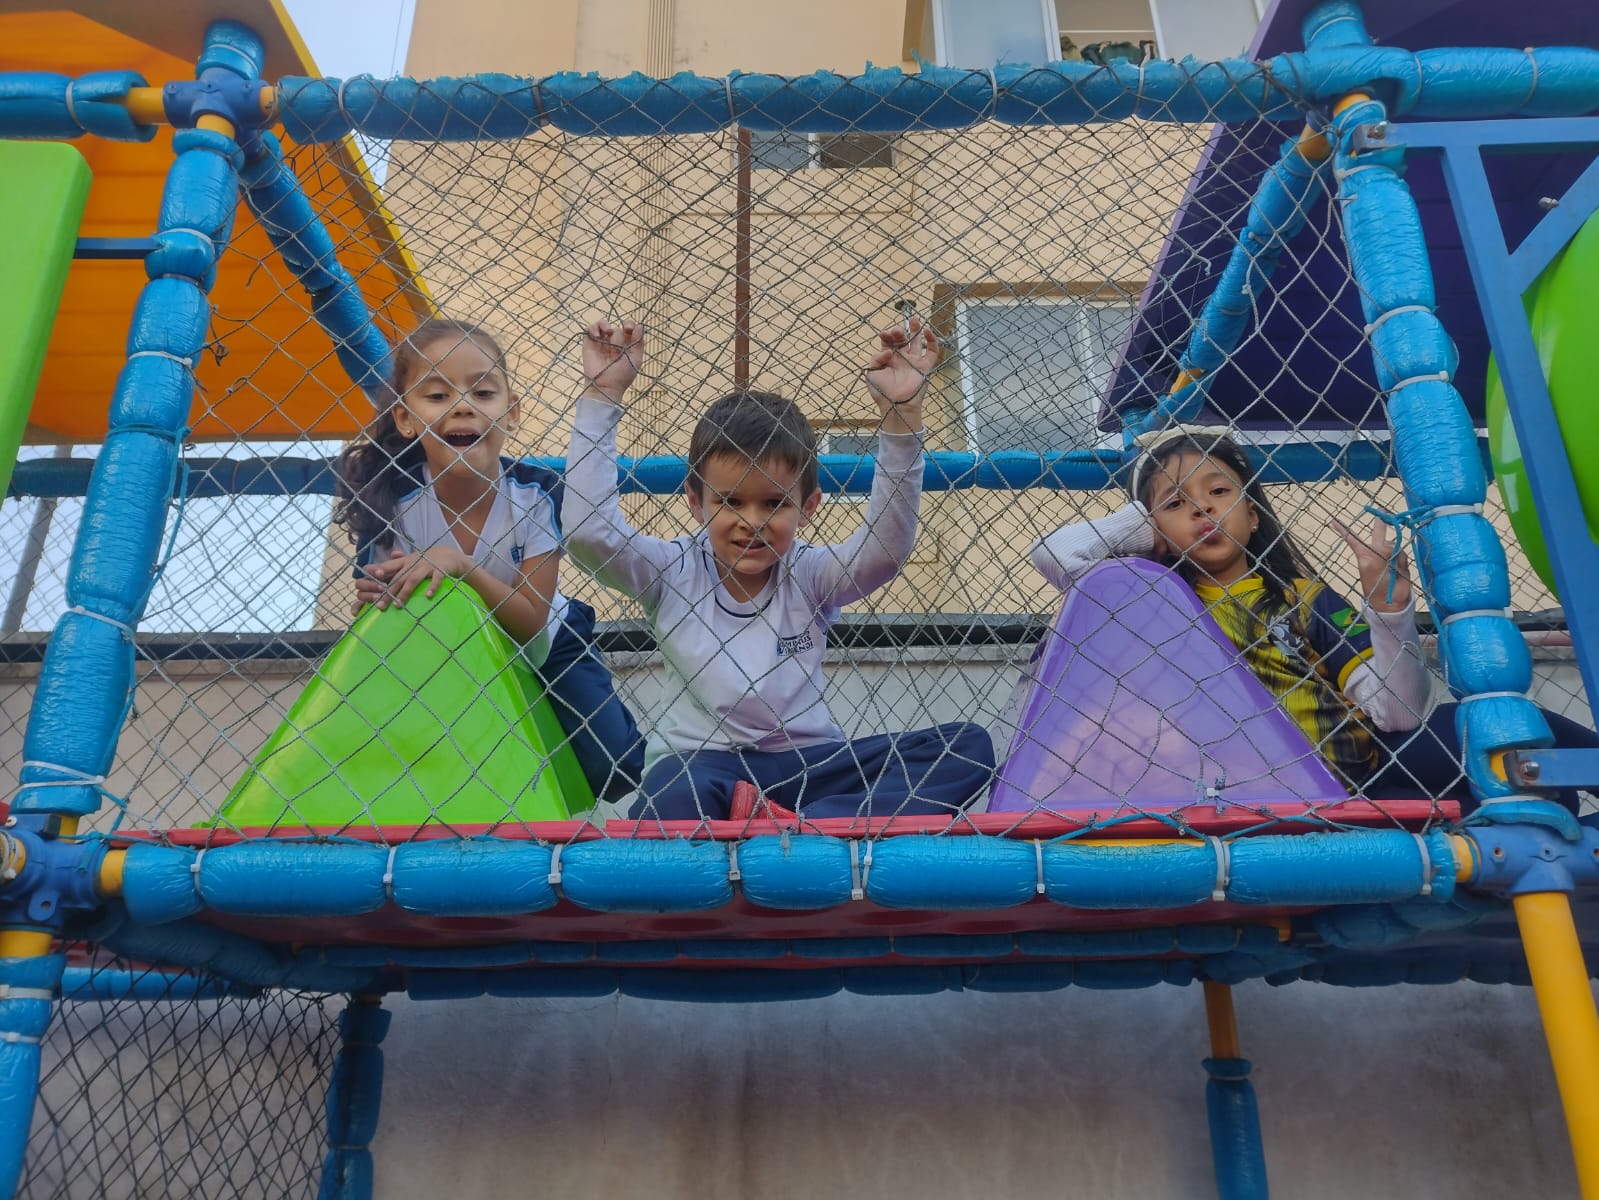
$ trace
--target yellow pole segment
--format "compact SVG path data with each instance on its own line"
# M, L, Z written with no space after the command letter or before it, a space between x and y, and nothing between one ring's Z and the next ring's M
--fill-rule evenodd
M127 851L122 849L114 849L107 852L100 863L96 883L99 894L104 897L116 897L121 895Z
M46 931L23 929L0 929L0 957L15 958L43 956L49 952L54 936Z
M1203 986L1212 1057L1217 1058L1237 1059L1242 1057L1238 1036L1232 990L1230 985L1212 981L1204 981Z
M1599 1018L1571 912L1569 897L1562 892L1542 892L1513 896L1514 909L1556 1077L1577 1172L1580 1194L1586 1200L1599 1200Z
M163 102L163 89L159 87L136 87L130 89L122 102L137 123L147 125L160 125L168 123ZM269 118L274 115L276 103L275 87L264 84L260 89L259 100L261 116Z

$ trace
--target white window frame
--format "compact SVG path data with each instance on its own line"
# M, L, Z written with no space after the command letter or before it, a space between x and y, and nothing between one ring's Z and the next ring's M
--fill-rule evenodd
M812 132L800 134L788 131L751 130L751 170L792 173L796 170L892 170L897 164L898 135L871 131L849 131L839 134L823 134ZM829 167L822 163L822 138L827 137L846 137L851 136L872 136L884 138L893 161L889 164L873 166ZM765 166L758 161L754 140L759 134L787 133L791 137L804 137L806 146L806 161L804 167L792 168Z
M865 437L874 441L878 435L878 427L874 424L825 426L817 430L817 456L851 452L834 449L831 443L836 436ZM869 493L836 492L824 494L824 502L857 505L869 501Z
M988 308L1007 307L1068 305L1081 312L1091 308L1121 308L1136 317L1136 302L1132 300L1108 300L1087 296L1060 295L1056 296L1034 296L956 297L955 311L962 415L969 451L981 457L992 452L1016 448L982 446L979 435L977 406L974 401L976 385L965 349L971 345L969 311L976 306ZM1056 453L1081 449L1120 449L1122 442L1120 432L1105 432L1079 446L1052 447L1049 451ZM1092 346L1092 336L1085 321L1075 321L1075 335L1080 365L1083 351ZM1087 401L1089 425L1091 429L1097 420L1103 396L1097 395ZM1116 364L1112 362L1109 367L1113 372Z
M1057 61L1060 56L1060 35L1054 0L1037 0L1043 20L1044 53L1039 62L1044 63ZM934 57L940 65L949 66L948 53L948 26L944 6L949 0L930 0L932 12Z
M1160 0L1145 0L1159 53L1162 58L1174 59L1190 52L1187 47L1173 47L1169 45L1168 36L1162 22L1160 10ZM1250 0L1256 16L1255 26L1246 42L1246 46L1254 43L1264 19L1266 0ZM1182 0L1191 4L1194 0Z

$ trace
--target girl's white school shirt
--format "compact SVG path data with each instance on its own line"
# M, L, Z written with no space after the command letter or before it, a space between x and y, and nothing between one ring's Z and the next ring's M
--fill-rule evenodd
M647 745L647 761L705 750L774 752L844 740L825 703L822 665L827 633L841 609L884 585L897 574L914 546L922 481L921 436L882 433L870 497L861 529L837 545L796 542L775 566L770 583L753 602L738 602L726 591L703 532L667 541L636 531L621 512L618 493L617 429L623 410L589 396L579 400L569 453L563 509L567 546L575 560L606 584L641 603L662 654L674 695Z
M499 582L513 588L519 582L522 562L562 548L554 500L539 483L517 480L514 462L501 472L492 506L471 559ZM426 465L422 466L423 485L398 499L392 527L396 548L408 554L442 544L461 549L439 503ZM541 634L523 647L524 654L535 668L543 664L567 611L567 598L558 593L552 599L547 623Z

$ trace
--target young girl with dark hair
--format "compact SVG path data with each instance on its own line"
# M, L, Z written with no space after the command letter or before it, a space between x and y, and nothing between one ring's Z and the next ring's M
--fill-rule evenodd
M500 456L508 434L519 422L521 398L512 387L504 350L493 336L474 324L437 318L424 323L396 348L390 389L374 421L337 461L338 496L333 519L347 528L361 560L355 607L403 605L419 586L431 597L443 577L453 577L473 589L536 669L586 777L598 799L616 799L636 788L642 771L644 743L593 643L594 610L557 592L562 484L554 471Z
M1321 582L1276 515L1243 448L1222 430L1180 426L1149 437L1127 477L1131 503L1106 518L1067 525L1036 541L1030 553L1034 566L1062 591L1107 556L1136 555L1168 562L1201 599L1248 666L1307 735L1351 793L1373 796L1414 795L1471 799L1462 774L1453 705L1440 705L1429 715L1432 682L1420 650L1408 567L1379 520L1369 541L1335 520L1333 526L1356 556L1363 602L1357 607ZM1599 746L1594 732L1554 713L1544 713L1560 746ZM1575 808L1575 794L1561 794L1562 801Z

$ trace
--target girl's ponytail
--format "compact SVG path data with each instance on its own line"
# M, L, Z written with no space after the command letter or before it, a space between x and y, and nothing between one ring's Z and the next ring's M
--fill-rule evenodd
M333 521L345 527L356 550L381 549L393 543L392 526L400 497L423 484L424 453L419 439L405 437L393 422L392 401L340 455L335 468L337 479Z

